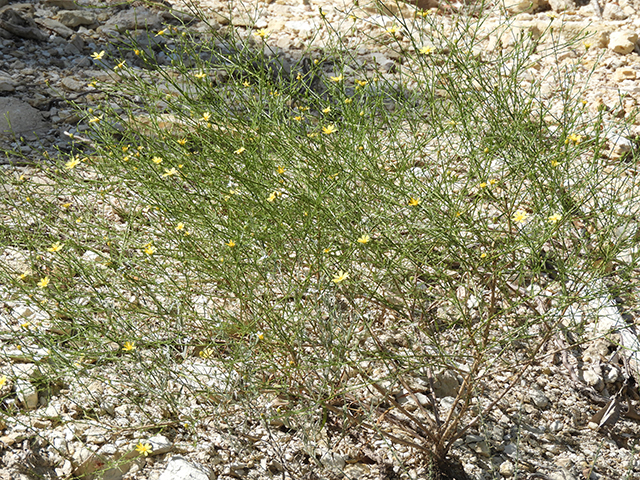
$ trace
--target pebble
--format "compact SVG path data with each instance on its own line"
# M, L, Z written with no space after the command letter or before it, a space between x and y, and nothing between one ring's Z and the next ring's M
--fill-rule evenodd
M638 35L636 32L628 31L616 31L610 35L609 43L608 48L612 51L619 54L625 55L631 53L634 49L638 40Z

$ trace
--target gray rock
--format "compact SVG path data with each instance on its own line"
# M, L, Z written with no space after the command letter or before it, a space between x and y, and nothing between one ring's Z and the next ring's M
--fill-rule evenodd
M9 93L14 91L17 84L17 82L12 78L8 76L0 75L0 92L7 92Z
M540 390L536 388L532 388L528 393L528 398L532 404L539 408L544 408L548 406L550 402L549 398Z
M164 472L160 476L157 480L212 480L216 477L209 469L201 465L187 461L184 457L176 455L170 459Z
M346 461L343 456L333 452L327 452L323 453L320 457L320 462L325 468L334 469L341 471L346 466Z
M451 397L456 397L460 386L458 379L454 372L446 371L442 373L435 376L434 389L434 393L438 398Z
M38 134L44 133L50 128L50 124L44 120L42 113L23 101L12 97L0 97L0 137L5 136L17 135L32 139Z
M147 9L143 8L131 8L131 9L120 12L108 20L104 26L98 27L97 31L105 31L114 30L119 33L123 33L129 30L159 30L161 26L161 17Z
M172 450L173 446L172 442L168 440L165 436L161 435L157 435L152 437L147 440L150 445L151 445L152 449L151 455L158 455L166 453Z
M62 86L67 89L73 91L80 91L86 89L86 83L78 80L73 77L66 77L61 80Z
M45 0L44 5L57 7L62 8L67 10L71 10L79 8L77 0Z
M64 38L68 38L72 36L75 32L70 28L69 28L62 23L58 21L51 18L38 18L34 20L38 25L44 29L52 31Z
M24 407L30 410L37 408L39 399L37 390L35 386L28 380L18 378L15 382L14 386L18 400Z
M96 23L96 15L93 11L79 10L63 10L58 13L55 19L64 25L70 28L74 28L83 25L87 26L92 25Z

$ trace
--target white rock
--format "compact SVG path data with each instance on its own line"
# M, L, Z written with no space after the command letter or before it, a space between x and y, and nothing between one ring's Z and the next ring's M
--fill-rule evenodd
M507 10L511 13L516 14L520 13L531 12L538 8L539 3L538 0L505 0L505 6Z
M166 453L170 451L173 447L172 442L168 440L165 436L161 435L157 435L152 437L147 440L150 445L151 445L152 449L151 455L158 455Z
M616 69L612 76L612 80L616 82L621 82L627 80L635 80L637 75L637 71L635 69L627 67L621 67Z
M602 15L604 19L609 20L625 20L629 16L619 5L612 3L606 3L603 9Z
M550 402L549 398L540 390L536 388L532 388L528 393L529 398L532 404L539 408L544 408L548 406Z
M18 399L23 406L28 409L33 409L37 408L38 404L38 393L36 388L30 381L20 378L18 378L15 382L14 386L16 393Z
M512 477L514 473L514 465L510 460L506 460L500 464L500 469L499 467L500 474L504 476L505 477Z
M332 452L326 452L320 456L320 460L321 464L326 468L332 469L336 469L340 471L345 467L346 461L344 457L336 453Z
M616 134L608 135L608 142L611 149L609 154L609 158L613 160L621 158L633 149L633 142L629 139L621 135Z
M603 386L603 381L602 376L598 373L592 368L588 368L584 370L583 375L584 380L587 385L592 386L597 390L601 390Z
M608 48L616 53L623 54L627 54L631 53L634 49L635 45L638 40L638 35L636 32L628 31L619 31L613 32L610 36Z
M176 455L170 459L164 472L160 476L157 480L212 480L216 477L209 469L201 465L187 461L184 457Z

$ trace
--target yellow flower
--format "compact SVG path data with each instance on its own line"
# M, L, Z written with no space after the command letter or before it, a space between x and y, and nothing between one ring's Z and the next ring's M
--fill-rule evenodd
M182 139L177 140L177 143L183 146L187 143L187 139L186 138L182 138Z
M90 57L96 60L101 60L104 56L106 52L103 50L100 52L94 52Z
M497 179L489 179L489 183L490 185L494 185L498 182Z
M394 34L398 32L398 29L396 25L393 25L393 26L386 28L387 33L391 34L392 35L396 35Z
M156 248L151 244L150 243L144 246L146 247L143 248L143 252L148 255L152 255L156 252Z
M281 166L277 166L276 168L276 172L281 175L285 173L285 169Z
M338 82L342 81L344 77L343 76L341 73L340 75L336 76L330 76L330 79L334 82Z
M155 156L151 159L152 162L156 164L160 164L163 160L161 157Z
M344 101L345 104L349 104L352 103L353 100L350 98L346 98Z
M235 247L236 245L236 243L232 240L230 240L225 244L231 248Z
M164 34L164 32L165 34L167 30L166 28L161 30L156 34L156 36L160 36Z
M487 256L488 255L484 252L479 256L482 258L486 258Z
M337 284L343 281L347 278L348 278L349 274L348 272L339 271L333 278L332 281Z
M180 222L176 225L175 230L177 231L183 231L185 226L183 222Z
M62 204L61 207L66 209L68 208L73 204L69 202Z
M334 133L337 129L333 124L332 124L325 127L322 127L322 133L326 134L327 135Z
M420 199L412 197L411 196L408 202L410 206L415 206L419 205L420 201Z
M246 150L245 147L242 147L234 151L235 154L240 154L244 152Z
M152 452L152 448L150 444L149 443L145 443L139 442L136 447L136 451L146 457L147 456Z
M299 115L292 118L297 121L301 121L303 117Z
M593 44L592 43L591 41L584 41L583 44L585 48L585 50L589 50Z
M256 335L259 341L260 340L264 340L264 333L262 332L257 332Z
M199 356L204 359L206 359L210 358L214 356L215 352L212 348L206 348L199 352Z
M261 38L265 38L268 34L269 33L267 29L259 29L254 32L255 35L261 37Z
M206 73L202 72L197 73L193 74L194 77L198 79L202 79L202 78L206 77Z
M165 171L162 175L162 177L166 177L178 174L178 172L175 167L170 169L165 169Z
M0 375L0 389L7 383L7 379L6 375L2 375L1 377Z
M125 60L121 61L121 62L114 66L114 71L123 68L125 66L126 62Z
M271 193L271 194L267 199L267 201L272 202L280 195L280 193L279 191L275 191Z
M125 342L122 348L123 350L128 352L133 350L136 348L135 343L135 341L128 341L126 342Z
M480 186L478 187L482 189L487 187L487 183L486 182L482 182L478 185Z
M329 106L322 110L323 113L329 113L331 111L331 107Z
M370 241L370 237L368 234L364 234L366 235L363 235L359 238L357 240L358 243L365 244L369 242Z
M424 55L428 55L432 53L433 53L434 50L433 47L426 46L419 49L419 53Z
M65 168L70 170L71 169L75 168L80 162L80 160L78 157L74 157L74 158L66 163L65 164Z
M141 51L138 49L134 49L134 53L137 57L138 56L141 54Z
M366 85L367 85L368 81L366 80L357 80L356 78L355 82L358 86L362 87Z
M555 160L551 160L551 162L550 163L552 167L557 167L559 165L559 161Z
M57 252L61 250L62 250L63 247L61 243L60 242L56 242L51 245L52 246L47 248L47 251L52 252Z
M328 247L323 249L323 253L327 254L330 253L331 249Z
M202 121L208 122L210 120L211 116L212 115L208 112L204 112L201 118Z
M572 143L575 145L579 144L582 140L584 138L580 135L574 134L570 134L565 141L565 144Z
M530 215L528 213L524 211L519 209L514 213L513 218L514 222L519 223L524 223Z
M549 224L550 223L555 224L562 219L562 217L561 215L556 213L548 217Z
M249 87L251 85L250 82L246 81L245 81L241 84L245 87Z
M41 288L45 288L49 285L50 281L49 277L47 276L46 276L40 280L37 284L38 287Z

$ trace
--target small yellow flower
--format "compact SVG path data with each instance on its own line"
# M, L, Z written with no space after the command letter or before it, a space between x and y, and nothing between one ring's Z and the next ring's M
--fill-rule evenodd
M94 52L90 57L96 60L101 60L104 56L106 52L103 50L100 52Z
M23 322L25 323L21 323L20 325L22 328L29 329L29 328L31 325L31 323L29 322Z
M205 348L199 352L199 356L204 359L206 359L210 358L214 356L215 352L212 348Z
M478 185L480 189L482 189L486 188L488 184L486 182L482 182Z
M333 124L332 124L325 127L322 127L322 133L326 134L327 135L334 133L337 129Z
M99 123L101 120L101 116L94 116L89 119L88 123Z
M40 280L37 284L38 287L41 288L45 288L49 285L50 281L49 277L47 276L46 276Z
M134 49L134 53L137 57L138 56L141 54L141 51L138 49Z
M268 202L272 202L281 194L279 191L275 191L270 194L270 195L267 199Z
M63 247L61 243L60 242L56 242L51 245L51 246L47 248L47 251L52 252L57 252L61 250L62 250Z
M183 146L187 143L187 139L186 138L182 138L182 139L177 140L177 143L181 145L182 146Z
M428 55L434 52L434 48L429 46L426 46L419 49L419 53L424 55Z
M555 160L551 160L550 164L552 168L553 167L557 167L559 165L559 161Z
M328 247L323 249L323 253L327 254L330 253L331 249Z
M411 206L416 206L420 204L420 199L412 197L409 198L408 204Z
M126 61L125 60L121 61L121 62L114 66L114 71L122 68L126 65Z
M165 177L172 176L178 174L178 172L175 167L170 169L165 169L165 172L160 176Z
M575 145L577 145L582 141L583 137L580 135L574 134L570 134L565 141L565 144L572 143Z
M155 35L157 36L161 36L166 33L167 29L166 28L161 30Z
M136 451L146 457L147 456L152 452L152 448L150 444L149 443L145 443L139 442L136 447Z
M62 204L61 207L66 209L68 208L73 204L69 202Z
M201 72L193 74L194 77L198 79L201 79L206 77L206 73L204 72Z
M285 173L285 169L281 166L277 166L276 168L276 172L280 175L284 174Z
M236 246L236 244L233 240L229 240L226 244L228 247L232 248Z
M482 258L486 258L487 256L488 255L484 252L479 256Z
M202 121L208 122L210 120L211 116L212 115L208 112L204 112L201 118Z
M555 224L562 219L562 216L560 214L556 213L548 217L549 224L550 223Z
M125 342L122 348L123 350L128 352L133 350L136 348L135 343L135 341L128 341L126 342Z
M260 340L264 340L264 333L262 332L257 332L256 335L259 341Z
M489 179L489 185L494 185L499 181L496 179L491 178L493 179Z
M528 213L524 211L519 209L514 213L513 217L513 221L520 224L525 222L529 216L529 214Z
M392 34L390 35L395 35L398 31L398 27L395 25L392 26L387 28L386 29L387 33Z
M365 244L369 242L370 240L370 236L367 234L365 234L358 238L357 241L358 243Z
M235 154L241 154L246 150L245 147L242 147L234 151Z
M143 252L148 255L152 255L156 252L156 248L151 244L148 244L143 248Z
M346 98L344 101L345 104L351 104L353 100L350 98Z
M0 375L0 389L7 383L7 379L6 375L2 375L1 377Z
M160 164L163 160L161 157L155 156L151 159L152 162L156 164Z
M333 277L332 281L337 284L343 281L349 277L349 273L347 272L340 271Z
M356 79L355 82L358 86L363 87L366 85L367 85L368 81L366 80L360 80Z
M336 76L330 76L330 79L334 82L338 82L342 81L344 77L343 76L341 73L340 75Z
M65 163L65 168L70 170L71 169L75 168L79 163L80 165L80 159L77 157L75 157L71 160Z
M269 33L267 29L259 29L254 32L255 35L262 38L265 38L268 34Z
M331 111L331 107L329 106L325 108L321 111L324 113L329 113Z
M583 42L583 45L587 51L590 49L593 44L591 41L587 41L587 40Z
M176 231L180 231L184 230L185 226L183 222L179 222L175 227L175 228Z
M249 87L251 85L250 82L246 81L245 81L241 84L245 87Z

